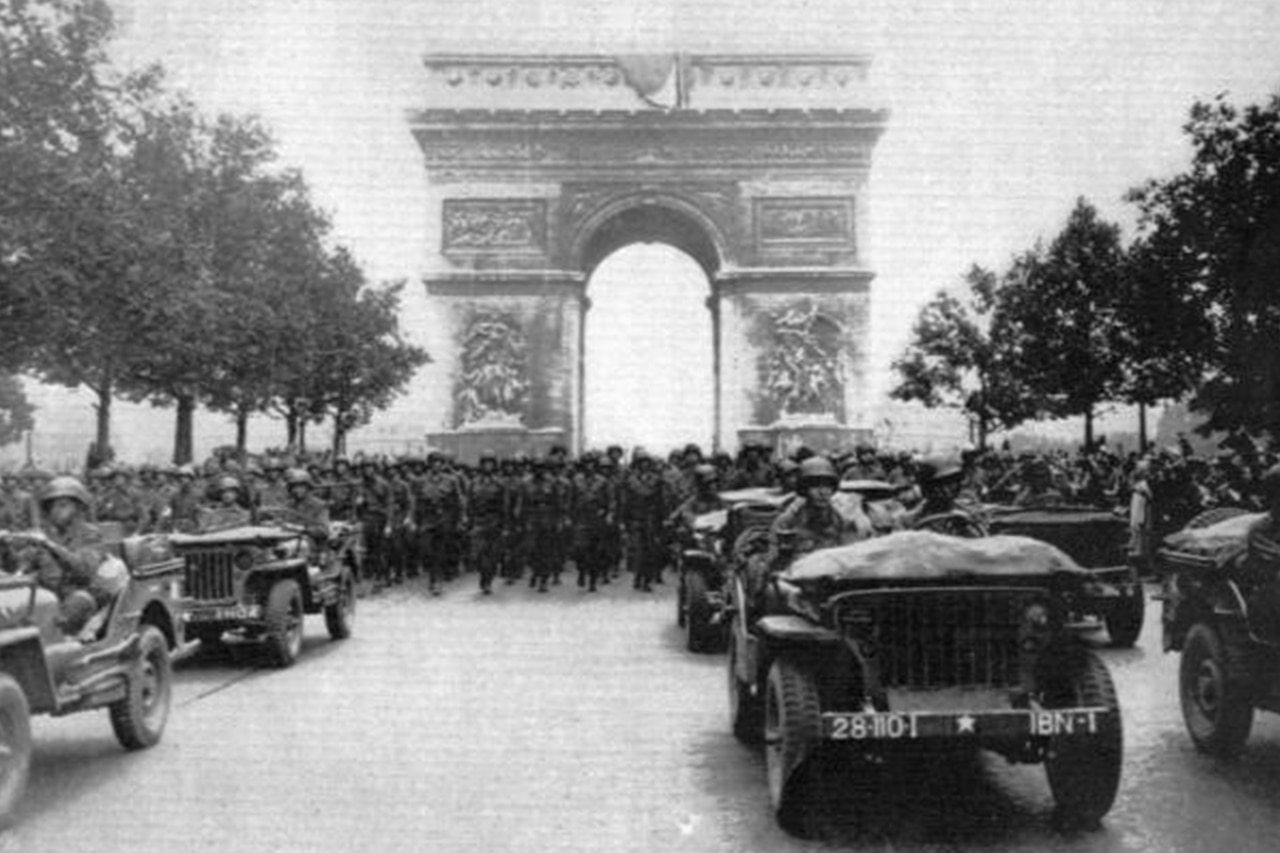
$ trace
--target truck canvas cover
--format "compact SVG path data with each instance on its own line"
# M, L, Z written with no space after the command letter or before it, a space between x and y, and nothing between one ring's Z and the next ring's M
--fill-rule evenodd
M998 577L1051 575L1060 573L1087 574L1065 552L1043 541L1021 536L1003 535L976 539L955 537L927 531L905 531L867 540L850 545L816 551L801 557L782 573L782 579L801 586L822 581L923 580L984 576Z
M1216 558L1220 560L1228 558L1243 551L1246 545L1246 539L1249 528L1265 515L1265 513L1250 513L1236 516L1206 527L1183 530L1167 536L1164 541L1165 547L1178 552L1199 556Z

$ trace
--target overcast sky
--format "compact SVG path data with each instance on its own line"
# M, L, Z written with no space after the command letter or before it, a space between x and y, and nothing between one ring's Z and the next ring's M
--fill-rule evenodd
M848 0L771 0L767 2L678 2L674 0L419 0L113 0L123 29L118 51L125 61L161 60L206 108L258 112L275 129L286 159L304 169L321 204L333 213L338 231L376 278L417 278L423 269L425 192L420 161L404 120L424 79L419 60L424 51L614 52L627 49L865 51L874 54L873 78L893 116L873 161L869 253L878 275L873 292L873 353L880 372L903 346L916 308L940 286L954 283L971 262L1000 266L1010 254L1057 230L1078 195L1088 196L1109 217L1129 226L1133 214L1121 200L1125 190L1149 177L1170 174L1187 161L1180 127L1193 100L1227 92L1238 102L1258 101L1280 88L1280 0L1095 0L1091 2L852 2Z

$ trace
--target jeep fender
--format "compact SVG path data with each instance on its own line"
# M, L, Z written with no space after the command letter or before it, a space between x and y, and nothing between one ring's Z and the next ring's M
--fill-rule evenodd
M26 695L30 711L34 713L53 711L57 706L52 678L40 639L38 629L33 626L0 631L0 670L12 676L18 683Z
M1198 595L1177 594L1177 598L1166 602L1168 608L1164 616L1164 651L1181 651L1187 633L1192 625L1199 621L1229 623L1236 623L1247 631L1248 621L1246 603L1235 584L1224 582L1204 585Z
M803 617L787 614L764 616L756 622L755 629L770 647L797 646L838 646L841 640L840 635L835 631L816 625Z

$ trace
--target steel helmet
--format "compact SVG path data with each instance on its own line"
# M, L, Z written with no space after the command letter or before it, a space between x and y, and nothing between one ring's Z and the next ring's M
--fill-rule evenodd
M291 468L286 472L285 479L286 485L290 487L297 485L304 485L308 487L312 487L312 480L311 476L307 470L300 468Z
M238 492L240 488L240 483L238 479L233 476L222 476L217 483L217 492L220 494L228 490L234 490Z
M835 487L838 483L838 476L833 465L827 458L820 456L812 456L807 458L800 464L799 473L801 487L816 485L827 484Z
M704 463L694 466L693 473L696 479L706 482L715 480L718 475L717 469L712 465Z
M46 505L58 499L69 498L79 502L85 510L91 509L92 501L88 491L78 478L68 476L60 476L52 479L48 484L41 498L41 506Z

